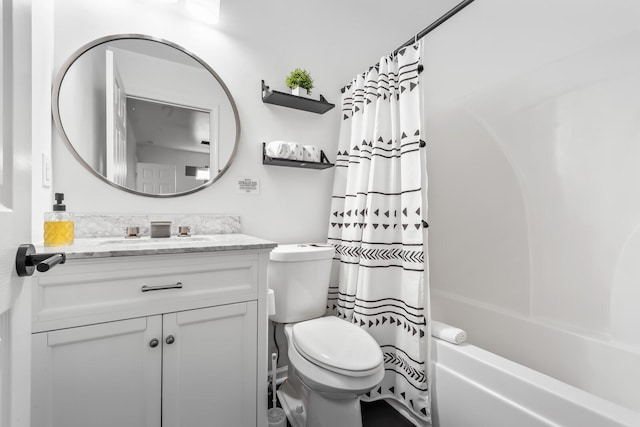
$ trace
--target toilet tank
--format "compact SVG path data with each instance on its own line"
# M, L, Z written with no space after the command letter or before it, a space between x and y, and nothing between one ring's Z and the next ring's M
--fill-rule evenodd
M268 267L268 287L274 291L275 305L275 315L270 316L271 320L281 323L291 323L325 316L332 259L334 255L334 246L323 244L300 244L298 245L280 245L271 252Z

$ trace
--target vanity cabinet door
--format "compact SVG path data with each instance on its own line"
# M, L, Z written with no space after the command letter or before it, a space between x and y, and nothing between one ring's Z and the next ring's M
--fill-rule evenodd
M151 316L32 334L33 369L32 374L32 427L112 427L117 426L138 427L160 427L161 378L159 374L162 361L162 316Z
M163 315L163 385L162 408L163 427L200 427L205 426L248 427L257 425L256 391L257 337L257 302L247 302L173 313Z

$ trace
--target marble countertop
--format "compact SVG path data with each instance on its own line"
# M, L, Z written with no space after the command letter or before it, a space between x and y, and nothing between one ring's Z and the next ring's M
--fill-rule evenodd
M48 247L40 246L36 248L36 253L51 253L64 252L67 259L107 258L112 257L147 255L225 251L254 249L270 249L276 247L278 243L242 234L217 234L213 235L194 235L187 237L151 238L146 236L137 238L111 237L87 238L79 238L75 240L73 245L54 247Z

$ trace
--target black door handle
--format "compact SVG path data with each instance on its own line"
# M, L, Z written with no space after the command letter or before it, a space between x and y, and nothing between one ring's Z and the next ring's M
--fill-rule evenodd
M65 253L48 253L36 254L35 247L31 244L21 244L18 249L16 256L16 271L19 277L32 276L36 268L40 272L46 272L54 266L58 264L62 264L66 262L66 257Z

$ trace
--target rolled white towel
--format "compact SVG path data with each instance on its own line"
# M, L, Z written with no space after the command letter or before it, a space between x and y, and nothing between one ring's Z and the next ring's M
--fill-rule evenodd
M461 329L436 321L432 320L431 325L431 334L432 336L449 342L455 344L460 344L466 341L467 336L465 331Z
M303 151L304 161L315 162L320 162L320 150L314 145L304 145L303 147Z
M273 158L279 158L286 159L290 157L291 153L291 147L287 142L283 141L275 140L267 143L265 147L266 155Z
M290 148L290 154L288 158L292 160L298 160L303 161L304 159L304 155L302 146L298 143L294 142L288 142L288 144Z

